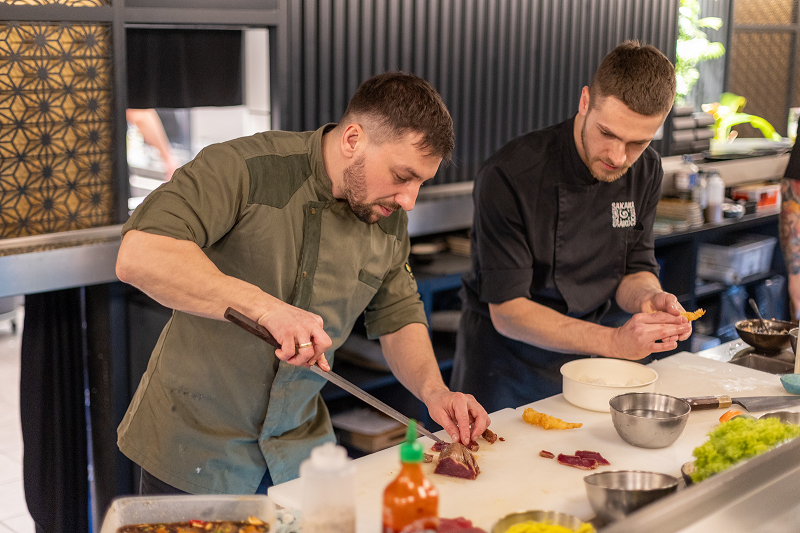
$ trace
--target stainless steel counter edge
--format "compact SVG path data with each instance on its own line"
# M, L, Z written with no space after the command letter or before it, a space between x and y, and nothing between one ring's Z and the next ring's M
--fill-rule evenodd
M677 493L647 506L624 519L601 529L602 533L699 533L728 531L767 532L771 533L797 531L797 518L800 514L800 506L797 496L800 492L800 437L786 444Z
M116 260L121 240L120 234L122 225L0 240L0 251L5 255L0 255L0 297L29 294L118 281L115 272ZM40 251L36 248L49 248Z

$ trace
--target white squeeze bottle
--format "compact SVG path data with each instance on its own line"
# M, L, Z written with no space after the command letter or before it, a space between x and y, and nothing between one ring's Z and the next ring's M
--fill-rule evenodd
M355 533L355 494L354 485L355 467L344 448L333 443L327 443L313 449L310 458L302 462L300 468L300 477L303 489L302 514L302 533Z
M705 209L705 221L711 223L719 223L722 219L722 204L724 200L724 196L725 184L717 172L712 171L707 181L707 206Z

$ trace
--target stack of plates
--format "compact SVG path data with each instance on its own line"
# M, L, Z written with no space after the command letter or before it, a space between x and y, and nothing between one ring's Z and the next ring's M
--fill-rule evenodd
M455 254L470 257L470 238L468 237L453 235L449 235L446 239L447 244L450 251Z
M657 206L657 217L680 220L684 221L690 229L702 226L704 222L702 211L699 204L695 202L675 199L662 199ZM673 227L673 231L679 231L679 228Z

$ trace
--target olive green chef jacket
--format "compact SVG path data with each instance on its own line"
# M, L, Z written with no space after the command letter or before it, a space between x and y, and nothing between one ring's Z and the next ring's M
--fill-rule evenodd
M407 259L410 246L407 231L407 215L401 209L372 226L358 220L346 202L334 199L322 157L322 134L329 125L311 133L267 132L207 147L168 182L149 195L124 226L123 233L133 229L195 242L222 273L247 281L283 301L320 315L333 344L325 355L330 363L362 311L370 338L392 333L410 323L427 323ZM118 446L125 455L164 482L191 493L254 493L267 467L275 484L297 478L300 462L309 456L312 448L334 438L328 412L319 393L326 380L308 370L279 361L270 345L232 324L175 311L159 339L133 399L118 430Z

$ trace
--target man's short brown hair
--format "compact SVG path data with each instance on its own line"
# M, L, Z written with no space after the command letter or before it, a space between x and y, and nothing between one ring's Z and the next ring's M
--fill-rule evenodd
M422 133L422 138L415 146L431 155L440 156L445 163L450 161L455 139L452 119L438 92L425 80L415 75L401 72L388 72L370 78L362 83L350 101L340 123L345 124L355 122L360 124L379 144L389 138L396 139L410 132Z
M595 74L590 87L590 107L594 107L605 97L613 95L633 111L645 116L664 115L669 112L674 102L676 90L675 70L668 58L653 45L641 45L638 41L630 40L622 43L606 56Z

